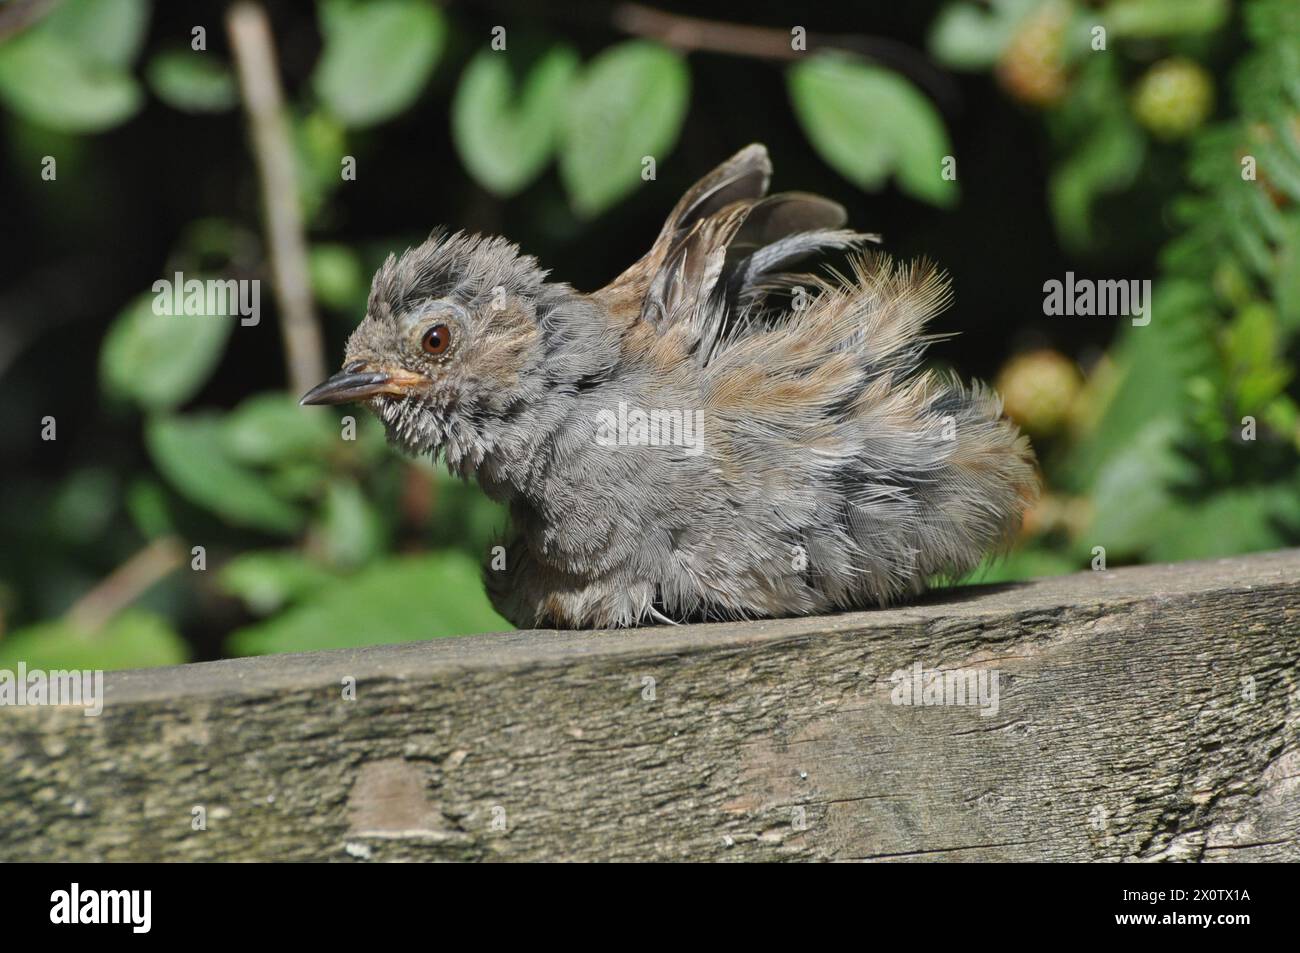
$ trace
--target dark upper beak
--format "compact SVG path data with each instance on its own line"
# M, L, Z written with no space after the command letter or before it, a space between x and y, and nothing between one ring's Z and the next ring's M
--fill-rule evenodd
M362 401L380 395L403 396L423 380L420 376L403 370L383 371L351 371L345 368L312 389L301 398L300 405L329 405Z

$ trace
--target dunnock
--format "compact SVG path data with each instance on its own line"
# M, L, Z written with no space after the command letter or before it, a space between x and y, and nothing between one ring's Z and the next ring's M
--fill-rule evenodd
M510 538L485 573L496 609L518 626L606 627L672 621L794 615L882 605L921 591L932 579L961 577L1013 534L1037 487L1032 451L988 388L918 367L928 341L923 326L950 301L946 276L927 263L900 264L860 248L874 237L845 230L843 207L808 193L766 194L771 168L764 146L750 145L703 178L677 204L648 254L607 286L588 295L551 280L537 262L504 239L440 234L384 263L374 277L366 317L348 341L343 369L302 398L305 405L363 401L383 420L391 440L413 454L442 453L452 473L475 477L488 495L509 505ZM827 251L850 251L851 274L795 274L791 267Z

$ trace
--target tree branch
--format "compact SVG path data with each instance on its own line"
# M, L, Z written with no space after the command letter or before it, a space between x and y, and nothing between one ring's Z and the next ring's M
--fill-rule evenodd
M249 117L252 141L259 174L272 275L280 312L289 384L295 394L301 394L321 380L325 373L323 340L313 306L293 146L280 85L269 22L263 9L253 2L237 2L227 13L227 28L239 78L244 105Z
M120 611L132 603L150 588L181 565L184 561L184 553L178 538L166 535L153 541L133 555L75 603L67 613L66 620L77 628L89 632L97 631Z
M617 4L612 13L612 24L621 32L654 40L683 51L700 51L783 61L794 60L806 54L792 49L790 29L753 26L687 16L660 10L633 2ZM957 89L950 78L909 45L889 38L872 36L816 34L807 34L807 50L836 49L863 55L907 75L942 103L951 104L957 100Z

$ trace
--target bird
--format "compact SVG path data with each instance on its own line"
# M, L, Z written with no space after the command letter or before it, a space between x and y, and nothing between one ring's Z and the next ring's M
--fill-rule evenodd
M930 321L951 303L951 281L929 260L900 262L876 248L880 236L848 230L842 205L803 191L768 194L772 168L766 148L755 142L712 170L682 196L646 254L605 286L590 293L577 292L505 238L436 229L424 243L387 258L373 277L365 316L347 341L342 369L302 397L302 405L362 402L381 419L390 442L409 454L441 456L452 475L472 480L508 509L507 529L484 568L484 583L495 610L519 628L605 628L810 615L885 607L970 574L987 554L1005 552L1039 489L1034 452L989 387L923 365Z

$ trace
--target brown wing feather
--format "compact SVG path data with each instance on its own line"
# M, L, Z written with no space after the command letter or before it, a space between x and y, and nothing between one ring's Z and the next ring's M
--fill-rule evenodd
M730 158L693 185L675 206L650 251L612 283L592 295L619 322L645 321L659 327L682 320L696 322L703 344L718 338L733 306L752 304L771 288L783 267L823 251L844 249L878 238L842 229L847 217L844 207L828 199L799 191L766 196L772 169L766 150L761 144L751 144Z
M683 238L688 237L692 226L738 201L752 201L765 196L772 171L766 148L757 142L744 148L702 178L683 195L669 216L658 237L647 254L603 288L593 293L592 297L607 307L611 314L623 316L630 322L641 316L644 300L656 275L677 250Z

